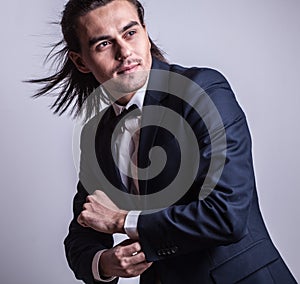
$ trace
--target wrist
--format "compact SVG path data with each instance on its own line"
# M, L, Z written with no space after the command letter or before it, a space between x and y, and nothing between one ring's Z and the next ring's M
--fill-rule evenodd
M104 280L110 279L110 278L114 276L112 276L107 273L103 267L103 263L105 263L105 257L106 251L105 251L101 254L98 264L98 269L100 278Z
M126 233L124 227L126 217L128 213L128 211L122 210L120 210L119 214L117 215L119 215L117 219L118 220L116 226L117 226L116 231L116 233L120 233L124 234Z
M98 281L106 283L110 283L117 277L113 276L114 277L102 276L105 275L100 264L100 259L103 253L107 251L106 249L102 250L101 250L96 253L93 259L92 266L92 270L93 276L96 281ZM108 261L109 255L107 255L105 259L106 263Z

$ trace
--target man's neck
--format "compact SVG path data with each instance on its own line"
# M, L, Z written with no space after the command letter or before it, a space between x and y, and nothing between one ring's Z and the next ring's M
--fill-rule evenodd
M117 104L124 106L128 105L127 104L135 94L136 92L133 93L124 95L123 94L121 98L116 101Z

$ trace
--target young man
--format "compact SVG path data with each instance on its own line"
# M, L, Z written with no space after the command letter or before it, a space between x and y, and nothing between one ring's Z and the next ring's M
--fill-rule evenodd
M141 283L179 284L184 283L296 283L270 239L259 210L252 165L250 137L245 117L224 77L212 69L188 68L166 64L162 54L148 36L143 17L143 8L137 0L86 1L70 0L66 5L61 24L66 45L62 51L67 55L62 70L47 80L36 80L49 83L38 95L44 94L63 81L65 86L54 105L57 112L63 112L75 98L79 111L90 93L100 85L100 94L112 103L109 107L89 121L82 131L80 177L77 194L74 199L74 216L65 243L67 259L77 278L87 283L109 282L116 283L119 277L133 277L141 274ZM113 233L127 234L129 239L113 247ZM129 130L128 124L136 119L138 126L129 135L131 139L126 140ZM130 110L134 104L137 109L124 117L122 113ZM131 157L127 152L128 147L133 152ZM130 168L138 167L130 173ZM158 147L165 151L156 151Z

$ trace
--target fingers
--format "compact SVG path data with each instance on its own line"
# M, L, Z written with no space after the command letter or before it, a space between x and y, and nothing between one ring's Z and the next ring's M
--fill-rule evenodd
M97 190L91 195L88 195L86 198L86 203L94 204L98 204L99 205L103 208L108 209L114 211L118 211L119 209L112 201L103 191Z
M104 196L107 196L104 192L99 190L95 190L92 194L94 196L100 197L100 198Z
M92 195L88 195L86 198L86 203L92 203L96 202L96 200L94 196Z
M132 256L136 254L141 251L141 246L139 242L131 240L132 239L127 239L119 244L120 249L124 255L125 256Z
M100 263L102 270L107 275L113 275L121 277L133 277L137 276L141 274L153 264L151 263L147 263L145 255L141 250L141 246L138 242L130 240L126 240L121 243L115 247L103 253L100 259Z
M83 210L85 211L82 211L79 215L77 219L78 224L82 226L83 227L89 227L86 221L88 220L88 218L89 212L87 210Z
M115 250L115 254L116 258L120 260L120 264L122 268L127 268L133 265L137 265L139 264L146 263L146 259L145 255L141 250L141 246L139 242L134 241L130 240L126 240L118 245Z
M88 197L92 197L92 199L99 201L104 201L104 202L108 200L110 200L110 199L103 191L97 190L93 192L91 196L90 194Z
M139 252L135 254L129 257L128 256L128 260L129 264L133 265L141 263L147 263L146 261L145 254L143 252Z
M77 221L80 225L84 227L88 227L88 226L85 222L83 217L82 214L80 214L77 219Z
M92 204L90 203L84 203L83 208L83 210L91 211L93 208Z
M91 199L93 203L93 201L101 203L103 206L108 208L112 210L119 210L119 209L112 201L103 191L97 190L90 196L89 200Z
M128 264L126 263L125 265L121 266L120 274L121 277L126 278L135 277L140 275L152 265L152 263L142 262L143 263L132 264Z
M128 212L120 209L108 198L104 192L100 191L96 191L93 195L86 196L86 202L83 204L82 211L78 217L77 220L79 224L85 227L89 227L100 232L109 234L118 233L124 233L124 223Z

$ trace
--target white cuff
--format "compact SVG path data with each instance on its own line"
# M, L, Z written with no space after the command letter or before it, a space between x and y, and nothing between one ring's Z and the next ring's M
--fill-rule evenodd
M99 270L99 264L100 258L103 252L107 250L100 250L102 251L98 251L95 255L92 262L92 271L94 279L98 281L105 282L110 282L116 278L117 277L112 277L104 279L101 278Z
M125 231L128 237L134 240L138 240L139 238L138 232L137 229L138 218L142 211L129 211L125 219L124 228Z

